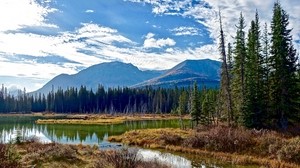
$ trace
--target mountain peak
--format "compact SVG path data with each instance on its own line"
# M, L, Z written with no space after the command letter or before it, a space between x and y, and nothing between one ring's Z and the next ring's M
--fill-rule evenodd
M199 84L205 85L208 87L217 87L219 84L220 76L220 72L221 62L208 59L205 59L201 60L187 60L180 63L173 68L169 70L165 73L160 76L134 86L137 87L150 86L167 87L172 87L175 85L179 87L184 87L189 86L195 82L195 81Z

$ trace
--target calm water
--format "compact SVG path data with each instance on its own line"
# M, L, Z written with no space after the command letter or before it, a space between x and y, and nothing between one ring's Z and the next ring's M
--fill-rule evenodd
M18 135L22 137L29 137L34 136L43 142L56 142L68 144L78 144L99 145L101 149L110 148L118 148L119 144L110 143L107 141L107 137L113 135L119 135L129 130L152 128L177 128L181 126L178 120L167 120L145 121L129 121L122 124L108 125L58 125L60 124L52 125L38 125L34 122L42 117L8 117L0 116L0 142L5 143L15 139ZM155 159L171 165L175 168L209 167L238 167L231 165L227 166L214 160L199 158L185 156L183 157L169 153L145 149L139 149L140 156L145 160ZM184 124L189 125L189 121L185 121Z
M59 124L39 125L35 124L36 120L42 117L5 117L1 116L0 119L0 142L7 142L14 138L18 133L25 137L36 136L42 141L47 142L51 141L55 142L71 144L84 144L97 145L106 142L106 137L113 135L119 135L129 130L141 129L150 128L164 128L169 127L174 128L178 128L179 124L178 120L144 121L128 121L122 124L106 125L67 125ZM188 125L188 120L184 122Z

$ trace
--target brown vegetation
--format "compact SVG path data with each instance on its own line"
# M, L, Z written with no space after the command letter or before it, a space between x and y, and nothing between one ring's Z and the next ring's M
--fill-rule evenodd
M233 128L222 126L218 126L216 127L202 127L195 130L165 129L153 129L129 131L122 135L109 137L109 141L115 141L125 143L131 145L136 145L151 148L160 148L178 152L197 154L201 154L203 156L211 157L237 164L249 164L260 165L270 167L300 167L300 137L289 137L273 131L263 130L249 130L242 128Z
M0 144L0 168L37 167L57 168L58 167L97 168L123 168L127 167L140 168L155 168L153 167L162 168L167 168L168 166L154 161L148 162L140 160L137 156L137 152L125 149L121 150L109 151L100 151L98 146L70 145L65 145L56 143L44 144L32 141L28 141L18 144Z
M86 115L78 114L80 115L67 115L65 119L40 119L35 122L38 124L96 124L100 125L113 124L118 124L122 123L126 121L132 121L151 120L162 120L179 119L179 116L175 115L170 115L166 114L164 115L150 114L138 115L140 114L132 115L98 115L94 114ZM189 117L190 116L186 116L183 118L188 119Z

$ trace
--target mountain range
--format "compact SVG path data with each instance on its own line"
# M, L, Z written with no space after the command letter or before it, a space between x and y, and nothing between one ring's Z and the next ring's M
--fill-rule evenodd
M48 94L52 89L56 90L60 88L65 90L69 87L76 87L78 88L82 85L88 88L96 89L100 84L106 88L111 87L135 87L137 88L149 86L156 87L184 87L191 86L196 81L200 86L215 87L219 86L220 75L219 73L221 65L220 62L208 59L204 59L202 60L187 60L177 65L169 70L157 71L159 70L150 70L142 71L130 63L114 62L103 63L91 66L73 75L63 74L56 76L42 87L33 93L41 93Z

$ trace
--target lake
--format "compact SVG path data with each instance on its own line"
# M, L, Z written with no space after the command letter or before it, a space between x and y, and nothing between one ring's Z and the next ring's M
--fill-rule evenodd
M108 136L115 135L119 135L130 130L152 128L177 128L181 126L178 120L165 120L143 121L127 121L122 124L102 125L65 125L59 124L39 125L35 124L35 120L43 118L41 117L17 116L0 116L0 142L5 143L15 139L18 136L25 137L29 137L33 136L38 137L40 141L48 143L49 142L55 142L67 144L74 144L97 145L102 149L120 148L121 144L111 143L107 141ZM173 154L163 151L158 151L146 149L139 149L139 153L144 160L155 159L173 165L171 166L177 168L202 167L227 167L227 166L217 161L209 159L198 158L194 156L187 155ZM189 126L189 121L185 120L184 124ZM228 166L232 168L232 165Z

